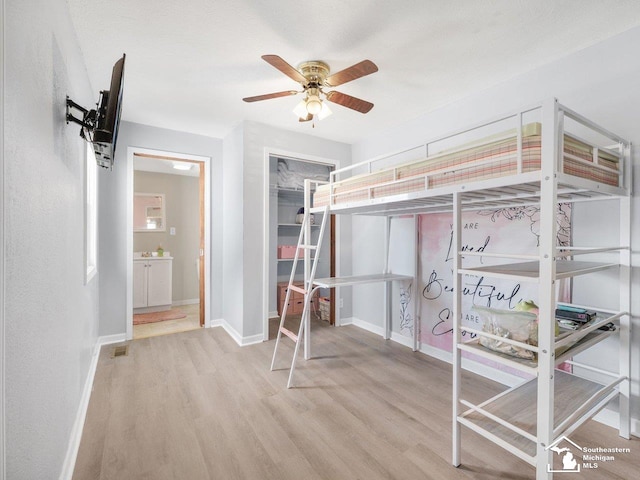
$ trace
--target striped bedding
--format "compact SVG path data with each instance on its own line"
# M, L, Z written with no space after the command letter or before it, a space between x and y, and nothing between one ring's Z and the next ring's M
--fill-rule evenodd
M333 195L332 205L349 203L436 188L448 185L465 183L517 174L517 137L514 129L511 136L502 135L492 137L485 143L472 145L445 152L420 160L366 174L353 176L329 185L319 186L313 198L314 207L329 205L329 189L333 188ZM598 151L598 162L594 164L592 147L565 133L563 167L564 173L592 180L603 184L615 186L619 186L619 168L618 159L606 152ZM541 124L531 123L522 127L522 173L539 170L541 166Z

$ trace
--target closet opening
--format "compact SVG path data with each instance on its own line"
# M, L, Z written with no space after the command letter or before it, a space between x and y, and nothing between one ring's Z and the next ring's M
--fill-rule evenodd
M323 159L312 159L294 155L286 155L272 152L267 155L265 177L268 181L267 196L265 203L265 290L266 306L265 310L264 341L275 337L284 306L284 302L293 264L293 259L302 221L304 198L304 178L310 178L315 180L328 181L330 172L337 167L337 162ZM337 271L337 227L334 215L327 219L327 223L323 241L316 251L319 256L316 278L335 276ZM336 325L336 304L338 297L336 289L320 289L311 302L311 319L332 325ZM304 298L299 294L292 292L287 312L287 322L299 322L302 312ZM322 221L322 214L315 214L311 228L312 242L317 242ZM302 286L304 279L304 261L299 259L294 277L295 285Z

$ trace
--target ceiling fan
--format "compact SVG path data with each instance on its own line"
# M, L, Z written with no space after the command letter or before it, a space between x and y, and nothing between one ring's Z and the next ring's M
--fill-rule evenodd
M332 88L373 73L378 72L378 67L369 60L364 60L343 70L331 75L329 65L321 61L308 61L299 65L297 69L293 67L277 55L262 55L262 59L292 79L301 84L303 91L290 90L243 98L244 102L253 102L305 93L305 98L295 107L294 112L299 118L300 122L311 121L316 114L320 120L326 117L332 113L321 97L322 94L325 100L346 107L364 114L370 111L374 107L373 103L333 90L325 92L324 87Z

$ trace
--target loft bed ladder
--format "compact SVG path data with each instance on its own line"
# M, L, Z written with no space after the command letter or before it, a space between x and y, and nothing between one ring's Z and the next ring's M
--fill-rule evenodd
M311 300L318 289L323 288L328 289L375 283L385 283L384 332L384 339L391 338L390 312L391 306L391 282L414 282L418 275L416 270L410 275L393 274L389 270L390 222L391 215L387 216L385 240L385 265L383 273L341 277L315 278L323 237L331 210L329 205L311 208L311 184L315 186L329 182L313 181L306 178L304 186L304 215L286 295L272 360L271 368L273 372L280 340L282 333L294 341L295 347L288 380L287 388L291 388L293 384L293 377L297 360L300 342L304 340L304 356L307 361L310 357L310 318ZM304 303L300 326L297 334L284 327L291 290L304 294ZM311 245L311 230L310 217L312 213L322 214L322 222L317 245ZM301 250L304 252L304 278L303 289L294 285L294 278ZM412 334L412 350L417 352L419 337L416 304L414 300L411 314L415 322ZM415 258L415 264L417 269L417 241L418 223L417 218L414 214ZM311 258L311 251L315 251L315 256Z
M324 209L317 245L310 244L311 239L310 228L311 224L309 202L309 181L305 179L305 203L304 214L286 294L272 359L271 370L274 370L278 347L282 334L294 341L295 347L287 384L287 388L291 388L293 376L301 340L304 338L305 344L305 358L308 354L308 335L305 329L309 325L310 307L313 295L319 287L313 287L322 243L327 221L329 217L328 206ZM288 328L284 328L290 298L292 290L304 295L304 306L297 335ZM301 250L304 251L304 280L302 289L294 284L295 274ZM312 251L314 252L312 268L308 269Z

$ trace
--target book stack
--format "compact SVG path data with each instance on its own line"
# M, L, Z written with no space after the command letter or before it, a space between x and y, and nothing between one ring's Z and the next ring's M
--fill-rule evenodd
M576 330L597 318L597 313L594 311L581 308L562 305L558 305L556 309L556 318L560 327L568 329ZM608 323L601 326L598 330L610 331L615 330L615 325L612 323Z
M559 305L556 309L556 318L559 319L570 320L575 322L584 324L589 322L595 319L597 315L595 311L587 310L582 308Z

